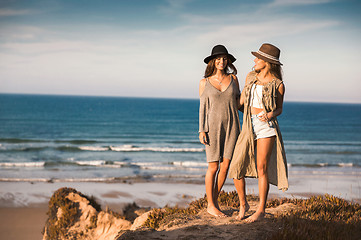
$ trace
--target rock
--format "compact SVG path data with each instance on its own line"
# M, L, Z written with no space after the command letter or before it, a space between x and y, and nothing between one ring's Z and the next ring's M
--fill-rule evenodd
M121 218L121 216L111 211L101 211L100 206L92 199L71 188L61 188L55 192L49 202L48 219L44 231L43 240L58 239L71 239L104 240L115 240L120 232L125 230L129 230L132 225L130 221Z
M128 221L120 218L116 218L111 214L103 212L100 212L98 215L97 227L94 230L94 239L105 240L116 239L120 230L129 230L131 226L131 222Z
M130 228L130 230L134 231L135 230L140 229L145 223L148 218L149 215L152 211L153 210L146 212L141 215L135 219L133 223Z

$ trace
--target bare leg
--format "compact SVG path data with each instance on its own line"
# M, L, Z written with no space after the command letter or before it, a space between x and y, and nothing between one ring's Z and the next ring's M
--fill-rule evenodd
M218 205L218 197L221 190L224 185L228 172L230 161L229 159L223 158L223 160L220 164L220 166L215 183L214 197L214 201L217 208L220 210L219 206Z
M239 213L237 217L236 218L237 220L241 220L244 219L245 215L245 214L249 209L249 205L246 199L245 180L246 179L242 178L240 179L234 179L234 184L237 191L239 197L240 207Z
M263 218L265 214L266 203L269 189L269 186L267 170L267 166L272 150L275 141L275 137L268 138L262 138L257 140L257 170L259 179L258 180L259 192L259 196L260 200L259 205L255 213L245 221L249 222L253 222L259 220Z
M214 199L214 195L215 187L214 189L215 181L218 169L218 162L210 162L209 164L208 162L208 167L205 179L206 192L208 204L207 208L207 212L212 215L215 216L224 216L224 214L216 207Z

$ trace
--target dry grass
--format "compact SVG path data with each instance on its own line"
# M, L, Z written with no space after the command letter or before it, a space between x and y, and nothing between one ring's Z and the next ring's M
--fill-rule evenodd
M277 199L268 201L267 208L272 208L287 203L295 204L297 208L276 216L268 223L274 222L277 227L272 234L267 237L271 240L297 239L360 239L361 233L361 208L360 204L352 203L342 199L327 194L323 196L316 196L305 199ZM93 198L90 198L70 188L62 188L55 192L49 202L48 219L46 225L46 231L49 239L57 239L61 238L70 239L76 239L82 236L67 236L67 231L79 218L79 205L66 198L70 192L79 194L89 200L90 204L98 211L101 211L100 207ZM159 209L153 209L144 226L151 229L158 229L161 227L170 227L175 224L182 223L198 218L197 214L207 207L207 203L206 196L190 203L187 208L171 207L166 207ZM240 207L237 193L234 191L227 193L222 191L219 197L219 202L221 206L236 208ZM127 217L108 210L106 211L117 217L133 220L135 219L134 211L139 208L136 204L131 204L125 208L124 212ZM258 196L250 195L246 197L248 201L259 201ZM62 213L60 220L57 217L58 209L61 209ZM93 218L91 228L96 227L96 218Z
M361 239L361 205L350 203L343 199L326 194L323 196L315 196L305 200L295 199L289 199L275 200L268 203L269 206L276 206L286 202L293 203L301 207L282 216L280 216L275 220L281 222L281 229L271 237L269 239L273 240L294 239L330 239Z
M190 203L187 208L171 207L166 207L159 209L153 209L152 213L149 216L145 224L146 227L153 229L158 229L162 225L169 222L173 222L171 220L177 219L181 219L187 221L194 219L196 214L207 207L207 200L205 195L204 197L194 201ZM229 193L222 191L219 196L218 200L220 205L223 206L238 208L239 206L239 201L238 196L236 191L229 192ZM248 195L247 198L248 201L253 201L258 200L258 197L252 195Z
M285 203L292 203L298 206L296 209L279 216L275 216L274 221L278 223L281 227L279 230L275 230L275 234L267 238L272 240L293 239L361 239L361 208L359 204L350 203L343 199L326 194L323 196L315 196L308 199L289 199L287 198L268 201L267 208L276 207ZM206 208L207 204L206 196L190 203L188 208L166 207L162 209L153 209L146 222L145 226L152 229L158 229L159 227L168 223L172 223L174 219L187 221L195 218L198 212ZM228 193L222 192L219 197L219 201L220 205L229 207L238 208L239 204L237 193L234 191ZM258 197L249 194L246 200L253 201L258 201Z

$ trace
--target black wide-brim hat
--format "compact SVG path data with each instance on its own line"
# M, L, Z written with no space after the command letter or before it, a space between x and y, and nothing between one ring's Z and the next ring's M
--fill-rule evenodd
M220 55L227 55L231 62L232 63L237 60L236 59L233 55L229 54L225 46L221 45L217 45L215 46L214 46L211 52L211 55L205 58L204 61L207 65L209 62L209 61L216 57Z
M280 56L280 49L273 45L268 43L264 43L257 52L251 52L252 54L258 58L268 62L280 65L284 65L280 62L279 58Z

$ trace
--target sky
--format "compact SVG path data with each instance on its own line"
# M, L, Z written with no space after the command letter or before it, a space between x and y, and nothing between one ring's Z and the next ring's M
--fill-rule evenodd
M0 93L55 94L70 95L120 96L127 97L198 98L199 82L203 77L206 66L202 60L210 55L212 47L222 43L237 60L234 64L238 71L237 76L242 89L247 74L254 65L254 56L249 52L258 50L262 43L272 43L281 49L280 59L283 64L284 81L286 88L285 101L320 102L361 103L361 0L255 0L251 1L233 0L216 1L212 0L136 0L129 1L89 0L0 0Z

